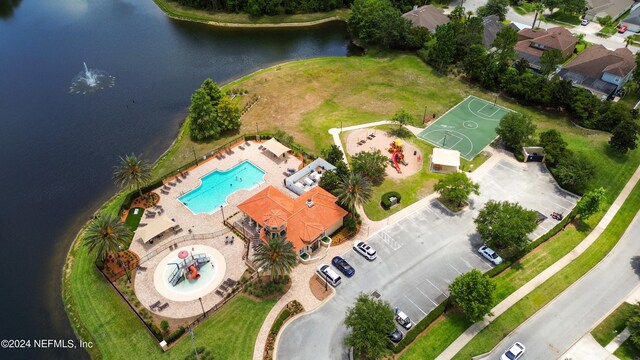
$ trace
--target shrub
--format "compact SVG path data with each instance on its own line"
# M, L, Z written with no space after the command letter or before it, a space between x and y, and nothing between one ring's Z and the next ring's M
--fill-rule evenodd
M394 191L392 191L386 193L382 195L381 200L381 206L385 209L389 210L388 209L394 205L391 201L390 198L394 197L397 199L395 203L400 203L401 198L400 194Z
M153 322L149 321L146 322L146 323L149 329L150 329L154 336L158 341L162 341L163 339L162 334L160 330Z
M163 320L162 322L161 320L160 326L161 330L165 333L168 331L169 327L169 323L165 320Z
M271 328L270 333L274 335L277 335L281 327L286 320L291 316L291 312L286 309L281 312L279 316L276 320Z
M357 225L355 220L351 218L345 218L343 222L343 225L348 232L355 232L357 229Z
M170 334L169 335L165 340L167 343L171 343L175 341L181 337L185 332L185 328L181 326L181 327Z

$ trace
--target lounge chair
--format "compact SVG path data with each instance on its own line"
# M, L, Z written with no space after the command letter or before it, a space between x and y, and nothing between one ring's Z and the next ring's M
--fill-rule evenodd
M168 185L172 186L173 187L177 186L176 185L176 183L172 181L171 181L167 183L169 184Z
M169 190L172 188L170 187L165 184L163 187L163 189L168 191Z
M221 297L224 297L225 293L218 289L216 291L215 289L215 294L216 294Z
M187 175L186 171L185 173L182 173L181 176L183 179L186 179Z
M174 179L178 182L176 183L180 183L183 181L179 178L181 177L177 177Z
M146 271L147 269L148 268L144 266L140 266L139 264L138 269L142 271Z
M160 307L161 301L156 301L154 304L150 305L150 309L154 311L155 311L155 310L159 305Z
M226 286L223 284L222 283L219 287L219 289L222 289L222 291L227 292L228 290L227 286Z
M159 309L157 310L161 311L169 307L169 304L167 303L165 303L157 308Z
M230 287L232 287L236 285L237 283L238 282L230 278L227 278L224 282L224 284Z
M148 218L154 218L156 214L153 212L145 212L145 217Z
M163 189L160 190L162 194L167 195L169 194L169 192Z

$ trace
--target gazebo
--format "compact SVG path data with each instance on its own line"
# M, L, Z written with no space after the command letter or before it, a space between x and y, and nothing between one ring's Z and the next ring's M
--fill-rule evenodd
M431 158L431 162L430 171L440 173L451 173L459 171L460 163L460 152L456 150L452 150L439 148L434 148Z
M279 142L274 138L271 138L271 139L261 144L264 148L273 154L277 157L284 157L284 155L288 152L292 150L290 149Z

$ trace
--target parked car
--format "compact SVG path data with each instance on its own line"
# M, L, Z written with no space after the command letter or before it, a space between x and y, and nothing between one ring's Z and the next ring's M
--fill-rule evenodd
M625 33L627 31L628 27L625 25L623 25L618 28L618 33Z
M375 259L376 259L377 255L375 250L363 241L358 241L353 244L353 249L367 259L371 261Z
M516 342L501 356L501 360L516 360L521 358L525 351L525 347L522 343L518 342Z
M403 312L399 310L398 310L396 314L396 318L395 318L398 323L406 329L408 330L412 327L412 323L409 317Z
M590 22L591 21L587 19L583 19L581 22L581 25L584 26L588 25Z
M341 272L348 277L350 277L354 275L355 274L355 270L346 260L339 256L335 256L332 260L332 264Z
M341 277L328 265L326 264L322 264L320 265L319 265L316 271L317 271L318 275L322 277L328 283L335 287L339 285L341 281Z
M485 245L482 245L478 250L479 253L484 257L495 265L497 265L501 264L503 260L502 259L495 251Z
M400 331L396 328L394 328L394 331L388 335L389 339L393 342L396 343L400 342L403 338L403 335L401 331Z

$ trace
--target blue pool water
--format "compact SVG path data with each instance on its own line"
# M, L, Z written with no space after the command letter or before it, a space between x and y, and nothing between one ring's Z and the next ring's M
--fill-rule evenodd
M228 196L237 191L243 189L251 189L263 182L264 172L260 169L248 161L246 161L226 171L215 171L201 178L201 185L178 199L195 214L205 213L210 214L220 209L220 205L227 205L226 200Z

